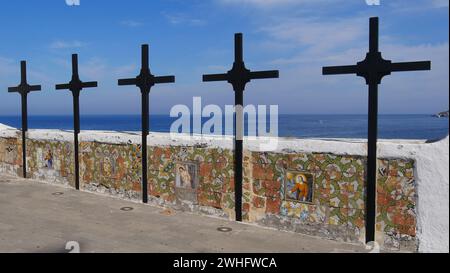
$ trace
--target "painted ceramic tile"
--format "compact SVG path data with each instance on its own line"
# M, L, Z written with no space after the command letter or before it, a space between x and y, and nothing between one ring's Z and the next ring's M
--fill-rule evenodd
M316 189L314 197L315 198L314 202L315 204L326 205L328 206L330 201L330 196L331 196L329 188L318 188L320 189Z
M398 159L400 160L391 160L389 163L389 176L401 176L399 177L411 176L413 175L414 161L412 160L402 160Z
M283 201L282 204L282 214L288 217L297 218L303 220L303 221L307 221L309 217L309 209L307 204L295 202L287 201Z
M233 193L223 193L222 196L221 204L223 209L234 209L235 207L235 194Z
M363 229L365 226L365 213L364 209L348 209L348 223L350 228L356 228Z
M282 202L280 198L267 197L266 200L266 213L273 214L280 214L281 206L281 202Z
M348 208L352 209L356 209L363 210L365 207L365 196L363 192L359 191L354 191L356 192L348 192Z
M330 225L334 225L343 226L348 224L349 213L349 209L345 208L330 208L329 223Z
M347 192L343 191L336 191L332 193L330 193L329 205L330 207L339 208L348 208L349 204L349 195Z
M314 189L314 182L313 176L309 173L290 171L288 171L286 175L285 184L285 200L290 201L303 202L308 203L312 203L313 199Z
M181 163L177 163L176 166L176 187L179 188L185 189L194 190L197 188L198 180L198 167L196 163L190 163L183 162Z
M10 164L16 164L19 156L18 150L19 151L16 139L2 139L1 144L0 160L5 163Z
M175 191L178 199L183 200L187 200L196 203L197 201L198 176L198 164L191 162L180 162L176 164L175 170L176 168L175 184L176 188Z
M410 198L402 196L398 196L395 200L391 195L384 195L378 194L378 199L377 214L376 218L377 222L376 226L378 231L403 234L415 236L416 232L416 221L415 202L414 198Z
M198 200L199 204L203 206L207 206L220 209L221 208L222 208L221 204L222 200L222 193L216 192L205 192L201 191L203 192L199 192L198 196Z
M253 192L255 195L264 196L266 191L265 184L263 180L259 179L254 179L252 183L252 186Z
M321 223L321 224L325 223L325 222L327 218L327 212L328 208L327 206L317 205L315 206L309 206L310 211L311 211L309 220L310 220L311 223Z
M389 174L389 160L383 159L379 159L377 163L378 165L378 176L388 176Z
M265 208L266 204L266 199L262 197L257 196L253 196L252 201L252 207L257 209L264 208Z

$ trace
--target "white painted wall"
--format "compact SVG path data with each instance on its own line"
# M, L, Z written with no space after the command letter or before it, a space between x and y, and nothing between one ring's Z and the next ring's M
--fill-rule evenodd
M449 252L449 136L444 139L433 143L428 143L423 140L380 140L378 147L378 156L385 158L410 158L416 160L416 180L418 187L418 205L417 203L419 252ZM366 156L366 141L359 139L305 139L283 138L258 138L258 139L245 139L245 148L252 151L268 151L267 147L262 147L260 143L268 143L277 144L273 152L315 152ZM173 135L162 133L152 133L148 138L149 145L167 146L172 145L176 146L199 145L229 149L233 149L233 138L218 136L192 136L179 134ZM85 131L80 134L80 141L94 141L114 144L121 143L140 143L140 134L135 132L126 133L93 131ZM61 141L72 141L74 135L69 131L49 130L30 130L27 136L31 139ZM18 131L0 124L0 137L10 137L19 136Z

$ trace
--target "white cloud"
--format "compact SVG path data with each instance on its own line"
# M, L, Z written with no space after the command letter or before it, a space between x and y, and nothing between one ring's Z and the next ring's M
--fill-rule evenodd
M0 57L0 76L4 76L9 75L13 73L15 68L18 72L19 71L18 64L15 64L13 60L8 58ZM16 67L17 65L17 69Z
M107 64L105 61L99 58L92 58L84 62L83 61L80 65L80 72L84 75L86 75L87 80L100 80L110 76L108 72L110 72Z
M224 3L233 4L250 4L260 6L283 5L290 4L301 2L306 2L304 1L294 0L220 0ZM307 2L312 2L307 0L305 1Z
M288 42L294 43L298 46L311 46L325 48L335 47L346 43L353 42L365 34L367 27L362 22L361 18L352 18L350 19L337 20L332 22L328 21L311 19L289 19L277 25L264 28L262 30L267 32L272 37Z
M432 5L436 8L448 8L449 6L449 0L432 0Z
M243 6L249 6L261 8L286 7L297 5L306 5L329 4L334 4L340 2L345 2L342 0L219 0L220 3L225 4L229 4ZM363 1L365 0L360 0Z
M249 103L270 104L274 97L279 103L281 113L367 113L367 88L363 79L355 75L339 76L322 76L322 67L330 65L350 65L363 60L368 49L368 21L366 17L359 16L354 18L326 19L287 17L263 22L259 30L267 37L263 43L264 50L280 52L280 57L270 62L269 66L280 69L280 81L256 81L249 86L248 93L259 93L257 97L248 97ZM397 37L380 36L380 49L383 53L384 58L397 62L432 60L432 71L420 72L394 73L384 78L380 90L380 113L434 113L448 108L449 68L449 42L428 44L404 44ZM389 34L389 30L384 29L384 33Z
M352 49L363 47L367 41L365 41L368 26L362 22L367 22L367 18L354 18L331 21L327 21L314 19L307 19L289 18L281 21L276 24L261 28L261 31L266 33L269 36L270 44L265 44L275 48L289 47L292 49L298 49L298 53L293 56L277 59L272 63L283 64L301 63L337 59L333 56L334 52L353 51ZM352 55L348 54L349 58Z
M248 85L246 103L261 104L278 104L282 113L324 114L331 113L367 113L367 87L363 78L352 75L346 75L326 76L322 75L322 67L330 65L350 65L364 59L367 47L331 52L331 59L327 60L325 54L318 59L310 58L309 60L288 65L280 64L271 67L280 69L280 80L255 81ZM448 109L449 69L449 46L447 42L442 44L405 45L399 44L382 44L381 49L384 57L395 62L432 60L432 71L404 72L393 73L384 78L380 87L380 113L384 114L391 113L426 113L430 114Z
M86 81L88 80L107 81L113 84L118 80L116 79L129 76L133 76L139 72L139 69L136 64L130 64L117 66L111 64L106 60L102 58L96 57L85 59L80 59L79 68L81 78ZM52 60L55 65L62 67L66 72L66 70L70 72L71 68L71 63L70 58L58 58Z
M125 21L121 21L120 24L124 26L133 28L143 26L143 23L139 21L131 20L123 20Z
M262 8L284 7L288 6L299 5L312 5L325 4L329 5L340 4L349 4L351 1L337 0L217 0L221 3L226 4L230 4L244 6L250 6ZM392 7L396 7L404 9L411 8L422 8L426 7L431 8L449 8L449 0L428 0L406 1L401 0L393 1L381 0L381 5L389 5ZM364 5L366 0L356 0L355 3L359 1Z
M55 49L65 49L80 48L85 47L87 44L83 42L77 40L71 41L67 41L57 40L59 41L54 41L54 42L50 44L50 48Z
M449 0L418 0L413 2L411 1L397 1L387 2L391 10L396 13L422 13L426 10L447 9L449 8Z
M167 19L170 24L175 25L186 24L192 26L202 26L206 25L207 22L205 20L197 18L193 18L181 13L170 13L162 12L163 16Z
M112 69L112 73L113 73L115 77L123 77L127 75L133 75L133 73L137 73L139 68L138 68L136 64L130 64L126 65L123 65Z

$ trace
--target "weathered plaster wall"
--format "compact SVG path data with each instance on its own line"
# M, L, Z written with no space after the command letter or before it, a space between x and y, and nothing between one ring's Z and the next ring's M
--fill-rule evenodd
M261 141L272 139L246 140L244 162L244 195L243 200L244 220L256 224L333 239L355 242L363 242L364 238L365 143L360 140L304 140L279 138L276 151L266 152L260 145ZM432 144L421 141L381 141L379 147L379 156L377 212L377 240L384 247L390 249L428 252L433 251L448 251L448 139ZM207 137L178 135L171 138L170 134L150 134L149 139L149 200L155 204L227 218L234 219L234 189L232 139L212 136ZM85 132L80 135L80 166L81 188L85 190L139 201L141 197L140 171L141 167L140 136L134 133L100 132ZM29 132L27 143L27 162L31 177L68 186L73 186L73 153L72 134L60 131L38 130ZM0 171L20 175L22 163L20 154L21 144L18 132L11 128L0 128ZM314 182L312 199L305 203L297 202L286 198L285 182L290 172L303 172L312 175ZM184 163L192 164L198 176L194 193L177 187L177 168Z

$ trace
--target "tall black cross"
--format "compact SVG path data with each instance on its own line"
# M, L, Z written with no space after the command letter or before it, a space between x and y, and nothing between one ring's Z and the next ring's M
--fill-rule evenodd
M218 81L227 81L232 85L235 92L235 100L236 114L234 126L234 138L235 144L234 161L235 199L236 221L242 221L242 192L243 166L243 93L247 83L254 79L279 78L279 70L253 72L246 68L243 58L243 37L241 33L237 33L235 36L235 60L232 69L225 74L221 74L203 75L203 82Z
M72 78L70 82L66 84L59 84L55 86L56 90L70 90L73 96L74 130L74 143L75 165L75 188L79 191L79 154L78 135L80 131L79 101L80 91L85 88L91 88L99 86L97 82L82 82L79 77L78 68L78 55L73 53L72 58Z
M16 92L21 95L22 127L22 157L23 177L27 179L26 156L26 133L28 129L27 101L28 93L35 91L41 91L41 85L29 85L27 82L27 76L26 61L21 61L21 83L16 87L9 87L7 92Z
M323 75L344 74L353 74L365 78L366 83L369 87L368 134L368 151L367 172L366 209L366 241L367 243L375 240L376 204L377 146L378 114L378 87L383 77L389 75L393 72L431 70L431 62L428 61L420 62L393 63L389 60L383 59L379 49L379 43L378 39L379 29L379 20L376 16L370 19L370 39L369 37L370 49L366 56L366 59L354 65L347 66L323 67Z
M143 203L148 203L148 191L147 168L147 138L149 134L149 94L152 88L155 84L170 83L175 82L175 76L165 76L157 77L151 74L149 66L149 46L145 43L142 47L142 61L140 74L135 78L117 80L119 86L130 85L135 85L140 89L142 98L141 100L142 106L142 115L141 119L142 125L142 193Z

